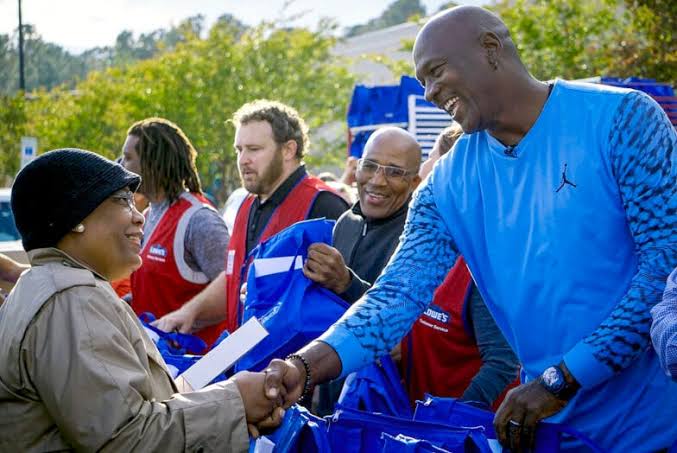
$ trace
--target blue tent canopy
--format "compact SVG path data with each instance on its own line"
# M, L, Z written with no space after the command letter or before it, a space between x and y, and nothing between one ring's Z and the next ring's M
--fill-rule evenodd
M357 85L354 89L347 115L347 120L351 136L350 155L360 157L365 144L368 138L375 129L385 126L395 126L410 130L422 144L424 155L428 153L436 136L451 121L448 115L423 99L424 89L416 79L408 76L402 76L399 85L373 86ZM415 124L417 119L415 116L417 112L438 116L434 124L428 124L421 132L425 135L417 136Z

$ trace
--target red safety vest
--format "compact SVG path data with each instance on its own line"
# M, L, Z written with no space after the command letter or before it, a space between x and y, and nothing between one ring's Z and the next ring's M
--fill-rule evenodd
M209 281L207 276L190 268L184 258L184 241L186 229L193 214L206 206L213 209L208 200L200 194L185 192L165 212L155 228L145 240L141 254L143 265L131 275L132 296L133 294L132 307L136 313L151 312L158 318L179 308L208 285ZM217 339L221 332L218 326L211 326L195 333L210 345Z
M226 295L227 317L225 323L227 329L232 332L239 327L241 314L240 291L241 282L247 279L243 274L246 270L245 262L246 254L247 226L251 207L256 197L250 194L242 204L238 211L229 244L226 261ZM297 184L275 210L261 235L259 242L263 241L296 222L307 219L315 199L320 192L327 191L336 192L319 179L311 176L306 176Z
M411 401L422 400L425 393L443 397L460 397L483 364L472 332L467 325L467 308L472 282L470 273L463 258L460 257L434 294L433 302L414 324L410 332L402 342L402 351L401 370Z

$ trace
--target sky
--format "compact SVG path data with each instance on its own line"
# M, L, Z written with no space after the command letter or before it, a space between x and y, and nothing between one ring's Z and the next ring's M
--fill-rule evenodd
M97 46L113 45L116 37L122 30L132 30L135 36L161 28L168 28L188 17L200 14L205 16L207 27L223 13L230 13L248 25L256 24L264 20L272 20L304 12L306 13L293 24L314 27L322 17L332 17L343 27L363 23L379 15L393 0L294 0L284 14L283 8L287 0L66 0L22 0L22 17L24 23L35 25L39 34L47 41L56 43L75 53ZM0 0L0 34L11 34L18 26L18 0ZM421 0L429 12L435 12L446 0ZM464 0L457 3L468 4L485 4L487 0Z

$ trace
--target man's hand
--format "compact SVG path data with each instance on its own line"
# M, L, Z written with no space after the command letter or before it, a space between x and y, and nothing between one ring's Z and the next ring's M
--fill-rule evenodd
M337 294L341 294L347 290L351 282L351 275L344 261L342 256L338 250L326 244L320 243L314 243L308 249L308 258L304 266L303 271L308 278L330 290Z
M244 282L241 287L240 290L240 301L243 305L246 301L247 295L247 282Z
M279 397L269 399L266 394L264 388L266 377L265 373L241 372L231 378L236 384L243 400L248 430L253 437L258 437L261 429L269 429L279 426L284 416L284 410L282 407L282 399Z
M177 331L181 333L190 333L194 330L193 327L195 323L195 314L191 308L187 304L175 311L171 312L151 323L155 327L166 332Z
M535 445L535 432L536 426L539 421L556 413L563 409L567 402L557 398L540 384L538 379L510 390L497 412L494 419L494 425L499 441L504 447L509 448L514 452L533 450Z
M265 393L268 399L273 400L280 398L284 408L288 408L299 400L302 394L305 385L306 373L302 363L294 361L290 361L274 359L264 371L265 375Z

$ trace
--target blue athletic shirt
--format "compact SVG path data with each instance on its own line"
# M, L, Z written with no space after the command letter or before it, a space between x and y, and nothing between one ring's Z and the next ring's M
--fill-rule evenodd
M523 365L525 382L538 377L544 369L563 360L583 387L564 409L550 419L581 429L605 447L618 451L640 451L668 447L677 437L677 385L664 375L649 341L650 309L659 301L668 275L677 264L677 134L662 110L649 96L635 91L557 80L540 116L512 153L485 131L461 137L452 151L443 157L415 195L399 248L372 289L320 339L336 349L342 361L342 376L390 351L430 302L433 292L462 252L486 304Z

